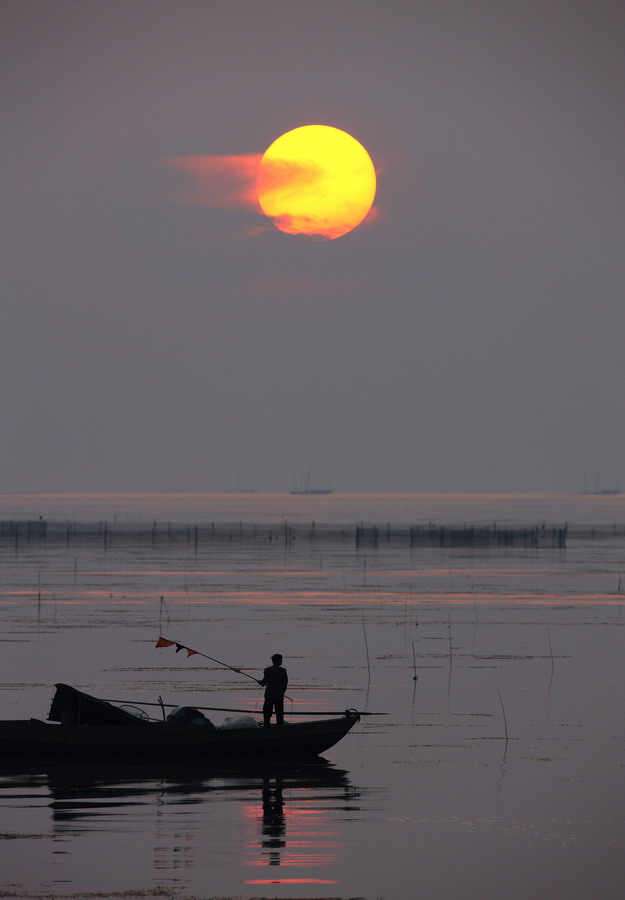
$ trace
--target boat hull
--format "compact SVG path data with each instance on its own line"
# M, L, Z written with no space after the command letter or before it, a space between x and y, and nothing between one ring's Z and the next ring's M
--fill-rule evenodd
M256 728L216 729L200 725L77 725L51 724L35 719L0 722L0 760L34 756L40 761L70 757L82 761L107 759L124 762L141 760L152 761L171 760L182 761L201 758L222 759L236 756L261 759L314 757L324 752L341 740L359 719L358 713L350 713L340 718Z

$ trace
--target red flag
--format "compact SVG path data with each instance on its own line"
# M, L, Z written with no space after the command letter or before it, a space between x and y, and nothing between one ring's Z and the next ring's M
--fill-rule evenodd
M199 652L188 648L184 648L187 650L187 657L189 657L198 653Z
M157 648L161 648L173 646L174 642L166 639L160 636L155 646Z

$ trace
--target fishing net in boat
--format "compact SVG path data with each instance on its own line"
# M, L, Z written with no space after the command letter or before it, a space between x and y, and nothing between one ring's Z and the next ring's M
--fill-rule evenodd
M171 725L192 725L209 726L214 729L215 727L211 721L200 711L194 708L186 706L180 706L167 715L167 723Z

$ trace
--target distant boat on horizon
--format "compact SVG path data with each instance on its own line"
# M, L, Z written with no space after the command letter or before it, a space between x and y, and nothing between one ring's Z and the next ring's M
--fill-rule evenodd
M288 491L292 495L325 495L334 493L332 488L309 488L307 489L296 489Z
M619 495L623 492L620 488L612 488L610 489L585 490L580 493L583 495L599 496L604 495Z
M332 488L318 488L310 487L310 477L311 473L309 469L304 487L299 487L296 476L294 475L295 488L288 492L292 495L326 495L334 493Z
M225 489L223 493L232 494L248 494L259 493L259 488L250 488L252 487L247 488L243 487L244 488L239 488Z
M244 481L243 486L241 483L240 475L237 475L235 485L224 489L222 493L233 494L247 494L258 493L260 489L253 487L247 486Z
M619 495L623 492L619 487L607 488L599 488L599 472L597 472L594 489L590 490L588 488L586 476L584 474L584 490L580 492L582 495L601 496Z

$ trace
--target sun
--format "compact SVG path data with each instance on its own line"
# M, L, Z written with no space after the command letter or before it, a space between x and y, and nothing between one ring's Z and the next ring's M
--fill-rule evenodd
M324 125L306 125L292 130L278 137L269 147L260 160L256 184L258 200L263 212L272 219L279 230L291 234L304 234L323 239L335 239L351 231L359 225L367 215L373 203L376 190L376 173L370 157L365 148L353 137L340 129Z

